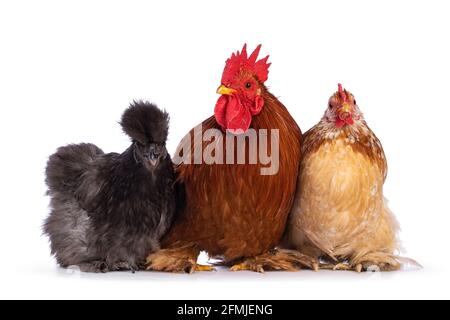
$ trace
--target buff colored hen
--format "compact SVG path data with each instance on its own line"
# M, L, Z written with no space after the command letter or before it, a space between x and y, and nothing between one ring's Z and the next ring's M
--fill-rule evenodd
M388 208L383 193L383 186L387 173L387 163L381 143L368 126L352 94L339 86L339 90L330 98L328 108L320 122L305 134L302 149L303 159L300 170L296 200L293 207L287 232L287 245L315 258L324 258L332 263L322 266L326 268L352 270L396 270L400 268L402 259L394 254L398 247L397 235L398 225L395 218Z

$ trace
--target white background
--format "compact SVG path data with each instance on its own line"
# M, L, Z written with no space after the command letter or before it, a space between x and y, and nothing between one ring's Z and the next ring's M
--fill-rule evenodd
M449 249L449 145L450 9L448 1L261 1L110 1L43 1L1 0L0 7L0 135L1 140L0 175L0 298L248 298L450 298ZM47 239L41 236L40 227L48 212L44 172L47 157L59 146L73 142L93 142L106 151L123 151L128 145L128 139L122 134L117 122L130 101L139 98L150 99L169 111L172 118L169 147L171 153L188 130L212 114L224 63L233 51L240 49L246 41L252 50L259 42L263 44L262 54L270 54L272 64L267 85L289 109L304 131L317 123L326 107L327 100L341 81L354 94L369 123L384 145L390 170L384 191L403 228L401 237L408 256L416 259L425 266L424 270L383 274L359 274L340 272L314 272L256 274L221 271L211 274L179 275L157 273L86 275L59 269L49 254Z

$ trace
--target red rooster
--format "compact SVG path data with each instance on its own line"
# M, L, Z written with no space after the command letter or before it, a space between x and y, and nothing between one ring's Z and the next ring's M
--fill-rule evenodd
M294 251L274 249L279 243L284 231L295 192L299 163L301 159L301 131L285 107L268 90L264 84L268 77L268 56L261 60L257 61L261 45L248 57L245 44L242 51L232 55L227 61L217 93L221 95L217 102L213 116L203 122L200 130L193 129L180 145L176 154L189 150L191 159L198 158L195 151L195 141L202 140L207 130L216 129L215 141L202 142L200 153L203 154L212 146L216 148L216 155L221 154L228 160L221 163L209 164L194 162L194 164L182 163L176 169L180 186L184 186L185 204L173 226L163 241L163 250L150 255L147 260L147 269L172 272L190 272L213 269L211 267L198 265L196 261L200 251L206 251L210 257L220 257L224 264L231 266L233 271L246 270L261 272L268 270L295 270L301 265L313 268L317 267L312 260ZM249 159L255 150L247 143L244 149L239 149L236 142L231 149L226 147L230 137L236 140L243 136L248 136L249 128L258 133L265 132L274 139L267 146L267 150L261 150L262 135L258 135L257 153L277 154L279 161L275 174L261 174L268 167L260 159L254 163L236 164L237 160L243 157Z

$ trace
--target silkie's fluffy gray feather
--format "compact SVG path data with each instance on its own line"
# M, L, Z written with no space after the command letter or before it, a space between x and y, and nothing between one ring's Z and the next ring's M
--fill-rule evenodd
M84 272L101 272L137 269L149 253L159 249L159 241L171 225L175 211L174 173L171 159L165 147L168 133L169 114L160 110L154 105L144 102L134 102L123 114L121 124L123 131L132 138L132 145L122 154L113 153L104 154L102 150L92 144L69 145L58 149L49 159L46 171L46 181L51 202L51 212L44 225L44 231L50 238L52 252L61 266L66 267L76 264Z

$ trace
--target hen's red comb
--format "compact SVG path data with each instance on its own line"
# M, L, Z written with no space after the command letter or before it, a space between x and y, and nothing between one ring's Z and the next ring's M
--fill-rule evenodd
M257 60L261 47L259 44L257 47L248 58L247 55L246 45L245 43L241 52L238 51L231 56L226 62L222 77L222 84L227 85L232 82L237 75L243 70L247 71L254 74L260 82L264 83L268 78L268 69L271 63L267 63L269 56L266 57L258 61Z
M338 92L340 96L341 99L345 102L347 100L347 96L345 92L345 90L343 90L342 84L339 83L338 86Z

